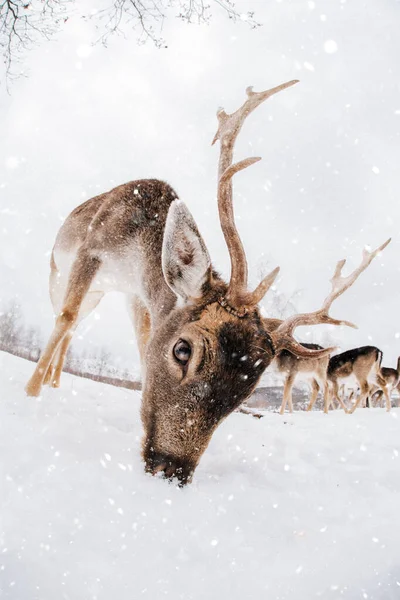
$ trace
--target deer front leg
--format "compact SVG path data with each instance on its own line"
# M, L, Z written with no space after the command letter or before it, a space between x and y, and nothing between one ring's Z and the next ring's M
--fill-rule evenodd
M101 263L99 259L91 256L82 251L78 255L72 267L67 289L62 309L56 320L55 326L46 347L39 360L32 376L28 382L25 389L28 396L39 396L47 372L55 354L61 342L74 326L77 320L80 308L83 300Z
M364 382L359 382L360 386L360 392L357 398L349 412L353 414L355 410L356 410L360 403L362 404L367 397L369 392L369 386L367 382L363 381Z
M316 379L313 379L311 383L311 387L312 391L309 404L307 408L307 412L311 411L314 405L317 398L320 387L319 384Z
M57 352L55 365L49 385L54 388L60 387L60 380L66 355L74 332L75 328L67 332L60 344Z
M282 404L280 410L280 414L283 415L285 411L286 404L289 399L289 411L293 413L292 399L291 392L295 378L295 375L289 373L285 382L283 396Z
M390 395L388 390L388 386L386 381L380 373L377 373L376 378L377 382L381 389L385 398L386 410L388 412L390 412L391 408L391 402Z
M391 408L391 400L387 385L386 385L382 387L382 392L385 399L386 411L389 412L390 412Z
M344 403L342 398L339 392L339 389L337 381L333 381L332 386L332 390L329 395L331 403L333 399L336 399L341 406L345 413L348 414L348 410Z
M327 380L325 385L324 392L324 413L328 415L332 402L332 392L328 382Z

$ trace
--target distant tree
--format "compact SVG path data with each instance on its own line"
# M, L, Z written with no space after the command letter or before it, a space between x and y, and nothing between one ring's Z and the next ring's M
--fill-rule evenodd
M132 379L131 373L130 373L129 369L125 368L122 373L121 375L122 379L127 380L129 380L128 381Z
M48 40L62 28L72 14L95 22L99 32L99 39L105 44L110 35L117 33L125 33L128 27L135 30L138 42L143 43L150 39L157 47L165 47L166 43L161 36L162 25L168 11L188 23L207 23L212 17L212 7L220 7L232 21L239 19L245 21L252 27L259 26L250 10L241 15L236 8L234 0L105 0L99 2L99 8L88 15L85 11L82 0L20 0L0 0L0 49L2 53L7 77L19 76L12 68L13 63L18 62L25 53L41 41Z
M41 349L43 342L40 332L37 328L33 326L29 326L27 330L24 331L23 338L23 345L28 355L31 360L37 361L41 353Z
M108 374L107 373L108 371L110 366L111 360L111 353L103 347L102 347L99 354L96 358L96 373L100 375Z
M2 309L0 311L0 347L4 348L9 348L14 350L22 345L23 331L23 318L21 308L15 299L13 299Z
M263 302L264 305L268 312L269 317L284 319L298 311L296 305L296 298L301 292L301 290L295 290L289 297L279 291L275 285L268 292ZM272 268L267 260L259 262L258 271L258 276L259 280L263 279L268 272L272 270Z

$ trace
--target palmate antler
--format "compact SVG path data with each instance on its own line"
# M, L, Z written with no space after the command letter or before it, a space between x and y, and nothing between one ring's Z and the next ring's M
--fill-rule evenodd
M243 316L249 308L258 304L272 285L279 271L279 266L263 279L253 292L249 292L247 288L248 273L246 256L234 219L232 192L232 178L234 174L261 160L257 157L245 159L232 165L234 144L246 117L258 106L268 98L281 91L296 84L299 80L292 80L266 91L255 93L251 87L246 89L247 99L241 107L232 114L228 114L221 108L217 113L219 127L212 143L220 139L220 148L218 192L218 206L221 226L231 259L231 275L227 293L220 303L239 316ZM271 330L266 326L277 350L288 349L300 357L318 357L330 353L334 348L319 350L309 350L297 342L293 337L294 330L300 325L330 324L357 327L349 322L332 318L329 314L329 310L334 300L346 291L369 265L375 256L389 244L390 238L373 252L363 251L363 258L359 267L346 277L340 276L346 260L338 261L332 280L332 290L325 300L320 310L314 312L295 315L282 322L278 327L276 322Z
M321 324L346 325L350 327L357 328L357 326L350 322L345 320L340 320L333 318L329 315L329 310L333 302L347 290L352 286L362 272L365 271L372 261L390 243L391 237L385 243L372 252L364 249L362 261L358 267L345 278L341 274L346 261L345 259L338 262L333 276L331 280L332 288L330 293L324 301L321 309L311 313L305 313L293 315L284 321L273 331L269 332L274 344L276 352L283 349L289 350L298 355L304 357L317 357L325 355L333 351L336 348L328 348L321 350L310 350L304 347L293 338L293 332L297 327L302 326Z

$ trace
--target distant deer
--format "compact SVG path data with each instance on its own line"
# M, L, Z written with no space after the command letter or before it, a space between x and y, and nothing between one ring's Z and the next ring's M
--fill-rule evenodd
M275 368L280 373L285 375L285 379L282 404L279 411L282 416L285 412L286 404L288 404L289 412L293 413L292 389L297 379L303 380L307 380L311 388L311 392L310 401L307 410L312 410L320 390L324 398L328 392L327 375L327 368L329 361L329 354L324 355L317 357L300 357L285 349L277 353L271 366ZM269 332L274 331L283 321L278 319L264 318L264 324ZM310 350L323 350L323 347L316 344L305 343L301 343L302 346Z
M371 346L366 346L358 348L352 349L331 357L328 365L327 374L329 385L329 393L327 396L325 406L325 413L329 410L331 403L335 399L340 403L345 412L353 413L360 404L363 405L370 393L371 387L376 386L376 389L381 389L386 399L386 408L389 412L391 407L387 383L381 373L382 352L378 348ZM346 407L339 391L339 386L345 383L356 383L360 391L353 404L352 408L349 411Z
M105 293L116 290L126 295L137 335L142 362L143 384L141 415L144 428L143 455L146 471L154 474L161 472L168 478L176 477L181 486L189 481L216 427L252 393L261 375L277 353L285 349L300 357L322 357L333 349L311 350L300 345L292 335L297 326L320 324L350 324L330 317L328 312L334 300L348 289L389 241L370 254L365 251L362 264L347 277L339 276L345 261L338 262L331 290L320 311L291 316L270 333L264 327L258 304L277 277L278 268L265 277L253 292L248 290L246 256L234 221L231 180L234 174L261 159L251 157L232 165L234 143L247 116L266 99L296 83L292 81L258 94L248 87L246 102L235 112L229 115L222 109L218 111L219 128L213 142L220 140L218 206L221 225L231 260L231 279L227 285L213 268L206 246L188 209L169 185L155 179L132 181L87 201L73 211L59 231L51 258L50 293L56 317L53 331L26 389L28 396L38 396L45 381L58 387L66 350L78 323L95 308Z
M380 373L385 383L385 386L388 393L390 400L393 391L398 388L400 381L400 357L398 357L397 365L397 369L386 367L381 367ZM377 382L371 386L369 393L369 397L370 401L375 399L375 405L381 404L381 399L385 396L385 392L383 388Z

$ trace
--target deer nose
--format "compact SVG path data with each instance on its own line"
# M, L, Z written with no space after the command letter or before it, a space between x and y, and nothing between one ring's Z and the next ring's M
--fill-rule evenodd
M164 478L172 481L176 479L180 487L182 487L191 482L191 481L195 466L191 462L186 459L181 459L168 455L164 455L161 453L151 453L153 454L145 459L145 470L153 475L161 473Z

